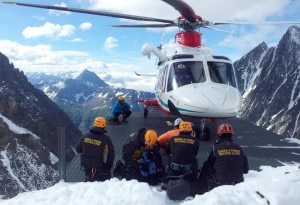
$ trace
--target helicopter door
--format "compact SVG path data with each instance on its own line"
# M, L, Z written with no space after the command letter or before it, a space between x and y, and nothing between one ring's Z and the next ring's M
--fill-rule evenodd
M166 83L168 70L168 66L166 66L160 70L159 75L159 87L162 92L165 92L166 88Z

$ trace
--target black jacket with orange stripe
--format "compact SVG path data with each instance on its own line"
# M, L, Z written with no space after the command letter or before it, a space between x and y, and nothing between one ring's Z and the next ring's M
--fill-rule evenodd
M248 160L246 155L243 149L238 145L233 142L231 138L220 138L214 145L204 166L210 167L213 171L218 183L221 185L230 184L234 184L245 181L244 180L243 174L248 173L249 169Z
M113 166L115 155L114 147L111 140L109 136L105 134L107 131L101 128L96 127L92 127L90 131L82 136L82 137L77 144L75 148L78 153L81 153L81 165L84 166L95 167L105 172L105 171L109 171ZM106 160L105 159L105 155L107 155Z

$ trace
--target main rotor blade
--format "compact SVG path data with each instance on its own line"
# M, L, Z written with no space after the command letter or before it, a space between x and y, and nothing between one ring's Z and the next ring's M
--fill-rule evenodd
M290 21L292 22L217 22L212 24L215 25L222 25L226 24L237 25L269 25L284 24L300 24L300 21L294 21L296 22Z
M44 5L38 4L22 3L18 2L13 2L7 1L1 3L9 4L13 4L22 6L40 8L47 9L51 9L56 10L73 12L89 14L95 15L106 16L112 17L119 18L134 20L147 21L151 21L165 23L173 23L173 21L169 20L153 18L149 17L140 16L125 14L109 12L102 11L98 11L83 9L73 8L57 6Z
M239 35L239 34L228 31L221 29L216 28L208 26L204 26L204 28L206 28L214 30L223 32L235 35Z
M161 0L163 1L170 5L180 12L181 15L187 20L191 23L195 23L196 21L195 15L196 16L194 11L189 5L184 2L180 0Z
M178 25L174 23L170 24L140 24L124 25L110 25L113 27L119 27L134 28L162 28L176 26Z

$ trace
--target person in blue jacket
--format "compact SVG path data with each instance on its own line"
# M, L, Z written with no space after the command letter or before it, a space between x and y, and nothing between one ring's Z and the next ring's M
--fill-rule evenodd
M111 112L111 119L109 120L111 124L121 124L121 122L119 120L119 115L123 114L122 115L122 121L126 123L128 123L127 119L131 114L132 113L131 108L129 104L125 102L125 98L123 96L119 96L118 99L118 100L113 107L112 111Z

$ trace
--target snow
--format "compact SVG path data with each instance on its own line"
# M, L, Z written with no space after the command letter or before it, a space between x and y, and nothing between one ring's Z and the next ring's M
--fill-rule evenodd
M25 134L27 133L31 135L37 139L39 139L39 137L30 131L22 127L20 127L10 120L4 116L0 114L0 118L2 118L4 122L8 125L10 130L17 134Z
M123 204L128 205L140 204L145 205L181 204L186 205L228 205L226 204L235 205L269 205L283 205L287 204L292 205L298 205L300 198L299 192L300 186L300 164L286 164L276 168L268 166L262 166L260 171L255 171L251 170L245 176L245 181L234 186L228 185L218 187L202 195L197 195L193 198L189 198L183 201L172 201L168 199L165 191L158 191L157 187L152 187L145 183L141 183L134 180L129 181L113 178L104 182L84 182L70 183L61 181L53 186L46 189L22 193L11 199L4 200L0 199L0 205L33 205L37 204L50 205L75 205L79 204L100 205L104 204L115 205Z
M7 156L7 151L5 150L6 151L1 151L0 154L2 157L1 161L2 161L4 168L5 166L8 171L10 175L10 177L11 175L14 180L15 178L15 180L23 190L27 191L25 187L19 179L14 173L10 165L10 162L8 157Z
M35 139L39 139L41 138L37 136L37 135L26 129L17 125L9 119L6 117L0 114L0 118L2 118L2 119L8 126L11 131L17 134L29 134L35 138ZM55 164L58 160L58 157L51 152L50 153L50 157L49 155L50 161L53 163L51 164Z

